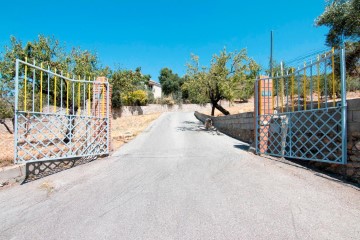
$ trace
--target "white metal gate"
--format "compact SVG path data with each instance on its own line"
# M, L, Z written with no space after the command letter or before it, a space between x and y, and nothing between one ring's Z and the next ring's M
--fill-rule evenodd
M78 78L70 77L56 70L45 69L42 64L37 66L28 62L17 59L16 64L15 91L15 163L43 161L65 159L104 155L109 153L110 128L109 121L109 82L104 78L99 78L93 81Z
M289 158L343 164L347 163L346 110L346 89L345 66L345 50L343 46L341 49L330 51L318 56L315 61L304 63L304 67L296 69L291 68L285 73L281 72L278 76L258 79L255 84L256 114L256 147L257 153Z

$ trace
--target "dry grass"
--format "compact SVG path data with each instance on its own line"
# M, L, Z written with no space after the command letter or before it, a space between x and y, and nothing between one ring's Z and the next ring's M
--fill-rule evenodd
M246 112L250 112L254 111L254 98L252 98L247 101L249 102L239 103L230 103L222 104L223 107L230 112L231 116L233 114L243 113ZM211 109L210 108L202 111L200 112L207 115L209 115L211 114ZM215 116L223 116L224 114L219 111L220 110L215 109Z
M6 132L4 131L5 132L0 132L0 167L8 166L9 165L13 164L14 154L14 135Z
M129 141L135 137L150 125L150 123L159 117L162 113L158 113L154 114L134 116L130 116L113 119L112 124L112 130L111 134L112 138L112 144L113 150L116 150Z

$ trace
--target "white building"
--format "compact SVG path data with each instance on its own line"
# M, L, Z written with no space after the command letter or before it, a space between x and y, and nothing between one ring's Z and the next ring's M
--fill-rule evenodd
M149 83L149 89L153 92L154 96L155 99L160 98L161 98L162 94L162 89L160 84L159 83L152 80L150 80Z

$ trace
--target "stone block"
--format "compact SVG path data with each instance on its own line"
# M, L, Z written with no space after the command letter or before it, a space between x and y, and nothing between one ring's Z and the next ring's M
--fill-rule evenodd
M347 100L347 106L348 110L360 110L360 99L349 99L351 100Z
M351 118L352 116L352 121L355 122L360 122L360 110L356 110L352 111L351 116L352 114ZM350 116L347 117L350 119Z

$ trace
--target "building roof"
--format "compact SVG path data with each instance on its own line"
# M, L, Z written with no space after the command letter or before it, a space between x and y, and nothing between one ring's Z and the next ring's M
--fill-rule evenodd
M149 85L151 86L155 86L153 85L160 87L161 87L161 84L152 80L149 80Z

